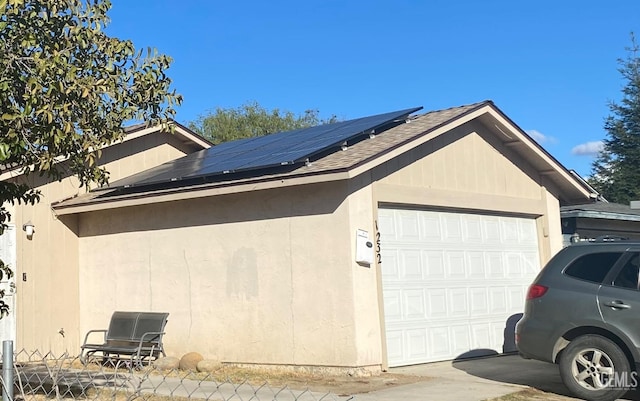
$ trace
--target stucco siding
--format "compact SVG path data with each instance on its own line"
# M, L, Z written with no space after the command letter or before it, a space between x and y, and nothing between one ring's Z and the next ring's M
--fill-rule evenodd
M510 159L504 155L510 152L502 145L487 143L488 135L483 135L479 124L466 124L458 128L422 145L407 153L401 155L395 163L388 166L391 172L381 180L382 183L474 193L534 199L540 199L540 185L522 168L526 166L526 161ZM414 159L419 159L417 163L411 164ZM395 172L395 167L402 167Z
M228 362L310 365L351 366L358 360L354 348L354 313L352 284L347 271L352 268L348 208L344 202L347 188L344 182L198 199L82 214L80 222L80 289L82 331L105 326L113 310L144 310L167 311L170 315L165 342L168 354L176 356L192 351Z
M536 219L539 233L541 266L562 247L558 196L545 187L545 179L523 159L517 157L508 147L496 140L494 135L487 132L485 126L477 122L470 122L450 131L375 169L372 173L375 179L374 190L376 203L416 205L420 207L471 210L502 214L529 216Z
M355 333L354 344L357 354L357 366L363 366L380 365L382 360L382 337L378 302L380 301L379 297L377 259L375 243L376 243L376 227L373 197L370 174L366 173L350 181L350 195L348 199L349 211L349 226L351 257L350 263L353 288L355 312L354 318ZM356 263L356 232L359 229L368 231L370 241L374 244L374 263L369 266Z
M45 177L32 176L18 176L14 179L24 180L42 192L41 201L35 205L15 205L12 221L17 227L16 274L16 348L51 352L59 355L66 351L72 354L78 353L83 334L80 330L79 309L79 288L77 216L63 216L60 220L51 209L51 203L83 193L86 189L78 187L79 181L73 176L64 177L61 181L52 182ZM151 167L184 155L185 145L168 134L145 136L104 149L101 161L106 164L112 181L139 170ZM31 240L27 239L21 228L28 220L35 225L35 233Z
M100 163L109 171L111 182L134 174L152 167L157 166L168 161L176 159L189 153L190 149L173 134L164 132L160 132L153 135L146 135L126 142L118 146L113 146L104 150Z

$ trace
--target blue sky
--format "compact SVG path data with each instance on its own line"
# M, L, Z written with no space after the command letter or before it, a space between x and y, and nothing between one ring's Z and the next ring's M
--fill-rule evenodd
M490 99L566 167L588 176L596 144L605 137L603 121L609 113L608 102L619 100L624 83L618 71L617 59L626 57L632 31L640 35L640 0L596 1L592 0L480 1L401 0L375 1L299 0L295 1L141 0L113 0L108 34L133 41L137 48L153 47L175 59L169 73L184 101L175 119L185 124L215 107L236 107L253 100L264 106L301 113L307 109L317 109L324 118L333 114L348 119L418 106L437 110Z

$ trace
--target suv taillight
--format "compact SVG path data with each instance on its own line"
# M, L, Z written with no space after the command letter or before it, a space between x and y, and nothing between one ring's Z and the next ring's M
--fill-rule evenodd
M545 294L548 289L548 287L536 284L532 284L529 288L527 293L526 300L530 300L535 299L541 297Z

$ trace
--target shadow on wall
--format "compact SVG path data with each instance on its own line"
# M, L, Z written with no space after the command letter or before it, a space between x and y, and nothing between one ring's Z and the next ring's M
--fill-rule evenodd
M286 218L297 216L309 216L330 215L336 211L344 201L350 189L345 181L320 183L306 185L303 189L290 187L223 195L212 197L176 201L106 210L83 214L78 224L79 232L82 237L137 231L147 231L186 227L205 226ZM64 220L65 224L72 225L72 220Z
M517 323L522 317L523 313L516 313L507 318L504 325L503 336L502 355L495 350L478 349L467 352L457 357L453 362L453 367L463 371L470 375L481 378L504 383L529 386L544 391L566 396L570 396L569 390L563 384L556 365L540 361L526 360L515 354L517 350L515 342L515 328Z
M506 321L503 332L503 340L502 353L505 354L514 353L518 351L515 343L515 328L518 321L522 318L523 314L521 313L511 315ZM453 361L461 361L466 359L501 355L497 350L491 349L478 348L463 353L457 356Z
M523 317L523 313L512 314L507 320L503 334L504 341L503 344L503 353L510 353L517 352L517 348L515 342L515 327L519 320Z

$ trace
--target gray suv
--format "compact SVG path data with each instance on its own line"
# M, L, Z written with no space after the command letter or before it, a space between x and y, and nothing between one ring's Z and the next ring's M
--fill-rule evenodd
M640 365L640 242L618 241L604 241L571 245L554 256L542 270L528 290L524 315L516 327L516 342L519 352L524 358L540 360L559 364L560 375L565 385L576 395L587 400L605 401L618 399L627 391L640 385L637 369Z

